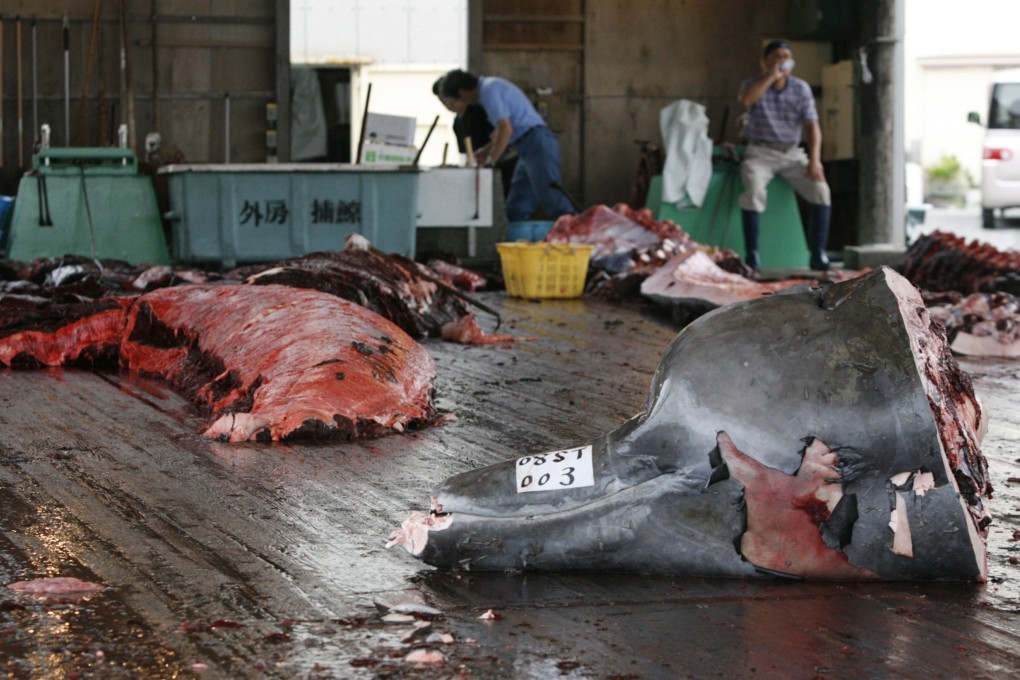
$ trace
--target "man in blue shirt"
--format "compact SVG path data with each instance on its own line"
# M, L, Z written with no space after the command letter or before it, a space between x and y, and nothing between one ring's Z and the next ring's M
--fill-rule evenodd
M760 213L765 210L768 184L776 174L781 175L810 205L808 232L811 269L826 270L830 265L826 252L831 212L831 197L821 161L821 133L814 98L809 85L804 81L789 74L794 66L790 45L784 40L773 40L765 46L763 56L763 75L746 79L741 86L738 97L741 104L748 108L747 143L741 169L744 191L739 200L742 212L747 264L754 269L759 267L758 239ZM800 146L802 131L807 137L808 153Z
M474 102L481 105L494 129L489 143L476 151L476 159L484 165L494 165L512 144L515 148L519 159L513 174L506 203L507 218L510 222L528 220L537 206L541 206L547 219L554 220L561 215L573 213L572 205L561 190L550 188L552 183L560 184L560 158L557 140L524 92L511 82L497 77L480 77L459 69L447 73L442 81L441 95L448 109L459 114Z

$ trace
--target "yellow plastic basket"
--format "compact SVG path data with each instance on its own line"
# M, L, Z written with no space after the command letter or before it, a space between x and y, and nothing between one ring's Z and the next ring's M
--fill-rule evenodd
M583 292L589 262L593 246L585 244L553 243L542 242L505 242L497 244L508 294L515 297L536 298L579 298Z

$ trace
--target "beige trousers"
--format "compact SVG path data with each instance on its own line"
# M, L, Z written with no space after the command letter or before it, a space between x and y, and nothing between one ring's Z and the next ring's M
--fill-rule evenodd
M817 182L807 176L808 157L803 147L797 146L785 151L781 151L762 146L748 145L745 149L744 158L741 164L741 174L744 190L739 199L740 209L762 213L766 207L767 186L776 175L782 176L807 203L826 205L831 203L830 188L826 182Z

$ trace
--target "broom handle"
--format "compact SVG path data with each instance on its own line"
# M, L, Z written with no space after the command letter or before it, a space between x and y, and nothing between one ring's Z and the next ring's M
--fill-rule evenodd
M17 121L18 143L18 167L22 168L24 164L23 105L23 86L22 63L22 40L21 21L20 17L16 17L16 48L17 86Z
M3 110L3 30L4 26L2 13L0 16L0 167L2 167L4 162L3 147L3 121L4 119Z

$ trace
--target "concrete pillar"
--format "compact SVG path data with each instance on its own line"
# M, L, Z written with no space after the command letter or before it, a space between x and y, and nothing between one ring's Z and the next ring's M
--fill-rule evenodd
M903 49L904 17L904 0L875 0L859 4L861 15L861 40L857 57L860 69L859 92L860 123L858 144L860 201L858 223L858 240L861 245L887 246L898 250L905 246L904 62Z

